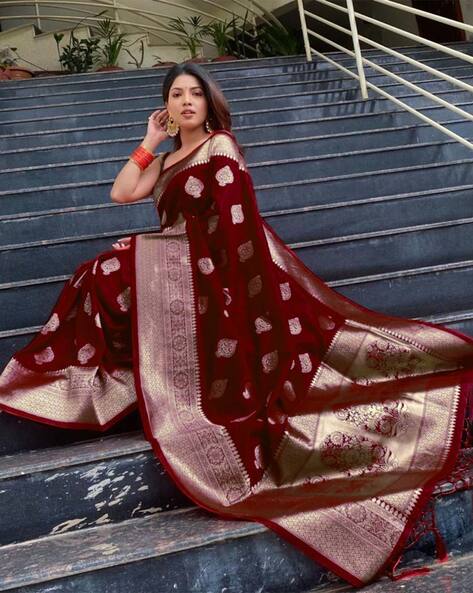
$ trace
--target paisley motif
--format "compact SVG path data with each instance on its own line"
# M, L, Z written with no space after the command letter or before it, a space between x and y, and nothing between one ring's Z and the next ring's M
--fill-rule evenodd
M215 178L220 186L224 186L233 183L234 179L233 173L229 165L225 165L225 166L218 170L215 175Z
M87 363L94 355L96 351L93 345L89 343L87 343L83 347L82 346L78 352L77 357L80 363L83 364Z
M210 389L209 398L212 399L220 398L224 393L228 383L228 379L217 379L212 382Z
M221 338L218 342L217 346L216 357L223 357L227 358L231 357L235 353L238 341L235 339L225 338Z
M262 280L260 275L257 275L250 279L248 283L248 296L251 298L255 296L261 292L262 288Z
M117 257L113 257L113 258L105 260L100 266L102 270L104 275L108 275L120 269L120 262Z
M203 189L204 189L204 185L202 181L196 177L190 175L187 180L184 187L186 193L190 195L195 198L201 197Z
M231 215L232 223L235 224L242 223L244 220L244 215L242 209L242 205L240 204L235 204L231 206Z
M118 295L116 300L119 305L120 309L122 312L126 312L129 310L131 303L131 291L130 287L128 287Z
M278 350L273 351L268 353L264 355L261 360L263 368L263 372L268 373L272 371L277 367L278 363Z
M207 275L212 273L214 269L214 265L212 259L209 257L202 257L204 258L199 258L198 262L198 267L199 269L202 273Z
M301 333L302 329L299 317L294 317L296 318L289 319L288 322L291 334L296 335Z
M83 305L83 309L86 314L90 316L92 312L92 308L91 297L90 293L88 292L84 301Z
M47 347L38 353L34 354L34 358L37 365L39 365L53 361L55 357L54 353L51 347Z
M308 353L304 353L298 355L300 362L301 368L301 372L303 373L307 373L311 371L312 369L312 363L310 357Z
M41 330L41 334L45 335L49 332L53 332L57 330L60 324L59 319L57 313L54 313L43 327Z
M283 300L285 301L290 299L291 297L291 290L289 282L284 282L279 285L280 287L281 295Z
M251 240L249 240L237 247L237 251L239 256L240 261L243 262L247 260L252 257L253 253L254 253L253 244Z
M268 331L272 329L272 325L271 324L268 320L263 317L259 316L261 317L256 318L254 324L255 322L256 333L259 334Z

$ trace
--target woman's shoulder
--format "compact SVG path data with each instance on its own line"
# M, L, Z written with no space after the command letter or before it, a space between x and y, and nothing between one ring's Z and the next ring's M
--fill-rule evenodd
M241 154L237 140L232 132L224 129L219 129L214 132L210 142L210 156L217 156L219 155L228 156L236 160L240 160Z

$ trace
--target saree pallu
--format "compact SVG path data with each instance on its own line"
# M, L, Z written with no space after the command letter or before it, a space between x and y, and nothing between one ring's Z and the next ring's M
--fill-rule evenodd
M224 518L254 520L266 525L340 576L358 587L378 576L395 561L435 485L453 466L460 446L467 402L473 387L473 338L439 325L381 314L343 297L312 273L261 217L246 163L231 132L219 129L183 159L162 171L154 190L162 232L134 236L128 251L107 252L80 266L66 286L45 326L30 345L14 356L0 378L0 409L61 426L105 429L138 405L146 438L177 486L196 504Z

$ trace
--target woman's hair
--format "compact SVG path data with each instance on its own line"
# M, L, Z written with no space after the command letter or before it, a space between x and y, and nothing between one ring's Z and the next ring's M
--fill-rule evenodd
M207 99L208 113L207 119L212 130L222 129L232 132L231 127L231 117L228 103L223 93L218 84L209 73L209 72L192 61L174 65L167 73L163 81L162 92L163 100L168 101L169 92L173 82L178 75L185 74L189 74L198 78L203 88L204 93ZM177 150L182 146L179 133L174 138L174 150ZM245 151L237 142L238 147L243 155Z

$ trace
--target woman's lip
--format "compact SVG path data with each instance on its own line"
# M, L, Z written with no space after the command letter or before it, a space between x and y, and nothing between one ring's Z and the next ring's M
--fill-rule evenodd
M193 115L196 113L192 112L186 112L182 113L182 115Z

